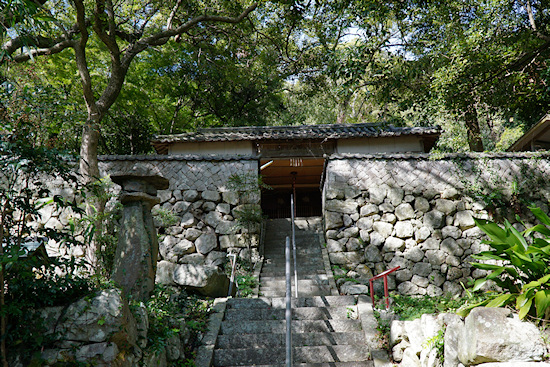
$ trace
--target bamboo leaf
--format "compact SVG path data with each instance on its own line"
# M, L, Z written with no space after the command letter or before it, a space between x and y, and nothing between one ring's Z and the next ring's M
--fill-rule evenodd
M541 290L536 293L534 298L535 300L535 306L538 318L542 318L544 316L547 309L550 305L550 290L544 289L546 290Z
M488 270L493 270L501 268L502 266L491 264L475 263L471 263L472 265L473 266L479 269Z
M529 207L529 208L531 211L540 222L548 226L550 226L550 219L547 214L543 212L540 208L536 207Z
M476 225L489 236L492 240L502 244L505 244L508 237L505 230L501 228L498 224L486 220L478 219L474 218Z
M462 307L458 309L456 313L460 316L464 317L468 315L473 308L485 306L491 300L485 300L483 301L475 304L464 306L462 306Z
M474 292L480 289L487 281L487 279L485 278L480 278L482 279L477 279L474 283L473 288L472 286L472 291Z
M519 315L518 315L520 319L523 319L529 312L530 311L533 299L531 297L519 310Z
M493 300L487 303L486 307L500 307L508 303L515 296L511 294L503 294L493 299Z
M525 252L526 251L528 247L528 245L524 237L507 221L505 223L506 227L510 232L515 240L517 244L521 245L521 246Z
M535 225L535 226L525 230L523 233L524 236L534 232L540 233L545 236L550 236L550 229L543 225L539 224L537 225Z

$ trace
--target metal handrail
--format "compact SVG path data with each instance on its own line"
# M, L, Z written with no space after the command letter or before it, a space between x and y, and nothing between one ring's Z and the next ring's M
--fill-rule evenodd
M387 276L391 273L399 269L400 265L391 269L385 271L369 279L369 280L371 299L373 305L374 307L374 295L373 284L374 280L381 278L383 278L384 284L384 292L386 304L386 309L389 308L389 300L388 287Z
M298 286L297 265L297 253L296 249L295 228L295 214L294 216L295 209L294 198L294 194L291 194L291 218L292 238L293 254L294 266L295 288L295 297L298 298Z
M237 263L236 259L237 255L235 254L230 253L226 256L230 258L230 261L232 270L231 272L229 288L228 293L228 297L232 297L233 288L235 284L235 276ZM233 257L232 261L231 257Z
M286 323L286 367L292 367L292 337L291 322L292 318L291 299L291 277L290 254L290 240L288 236L286 238L285 255L286 265L285 263L286 286L286 309L285 313Z

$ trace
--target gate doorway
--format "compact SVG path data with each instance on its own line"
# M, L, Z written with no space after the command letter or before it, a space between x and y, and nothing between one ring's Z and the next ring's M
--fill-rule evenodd
M281 159L263 159L260 161L261 167L261 173L264 183L273 189L263 191L261 200L263 212L270 218L291 218L290 202L291 194L295 191L296 217L303 217L320 216L322 213L322 209L320 185L321 178L324 166L324 159L314 158L285 158Z

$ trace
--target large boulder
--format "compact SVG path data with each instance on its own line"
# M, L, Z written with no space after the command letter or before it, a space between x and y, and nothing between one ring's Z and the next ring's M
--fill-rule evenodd
M227 276L215 266L211 266L187 264L177 265L174 271L173 278L174 282L177 284L198 292L204 295L214 297L222 297L227 296L229 287L229 280Z
M62 319L55 330L65 341L95 343L111 342L115 343L120 350L129 349L135 345L138 337L138 332L136 322L129 309L127 302L122 298L120 289L107 289L99 292L94 298L84 298L70 305L67 309Z
M516 362L541 361L546 351L546 347L536 326L530 323L520 321L516 314L512 315L510 310L503 308L488 308L480 307L472 310L470 314L466 317L464 326L458 339L458 358L465 365L475 365L490 362Z

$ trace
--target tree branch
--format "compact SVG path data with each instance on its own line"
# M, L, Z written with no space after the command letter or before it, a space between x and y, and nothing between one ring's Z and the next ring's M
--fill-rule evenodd
M526 0L523 4L524 7L528 15L529 21L531 27L534 32L537 32L537 28L533 12L531 5L530 0Z
M231 17L211 15L202 15L194 18L185 23L180 26L173 29L168 29L149 36L132 44L125 50L115 73L114 70L115 65L113 65L113 70L109 82L101 96L98 100L97 106L100 111L107 111L117 98L123 86L126 74L131 63L135 56L146 49L152 46L158 46L166 43L173 36L182 34L202 22L218 22L235 24L240 22L250 14L258 6L255 2L236 17Z
M172 29L173 21L176 14L181 4L182 0L178 0L172 10L167 21L167 26L165 27L169 30Z
M18 63L27 61L32 58L36 56L49 55L58 53L68 48L74 47L76 41L70 40L65 40L67 41L62 41L50 47L44 48L36 48L32 49L27 52L19 54L13 57L12 60Z
M74 44L75 58L80 77L82 82L84 99L86 104L89 116L97 115L98 113L93 92L91 78L88 68L85 50L88 38L88 33L85 15L85 7L82 0L74 0L75 7L76 9L77 25L80 35L80 39Z
M218 22L235 24L240 22L252 12L256 9L258 3L254 3L246 9L237 17L232 17L212 15L201 15L190 20L176 28L163 31L157 33L143 39L130 46L125 52L122 61L123 68L130 63L135 56L144 50L151 46L156 46L164 44L173 36L180 35L202 22Z

